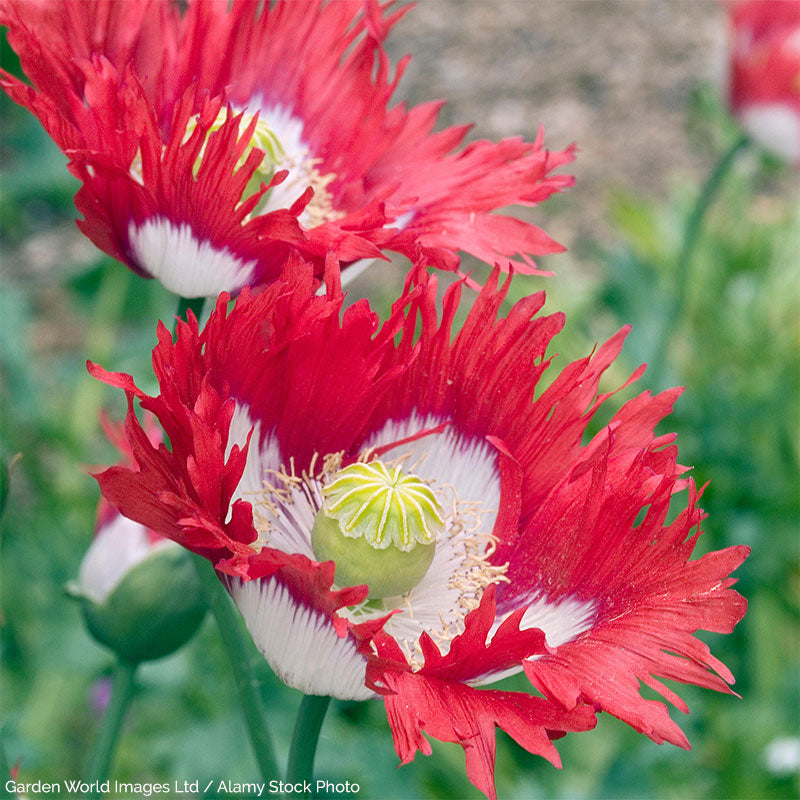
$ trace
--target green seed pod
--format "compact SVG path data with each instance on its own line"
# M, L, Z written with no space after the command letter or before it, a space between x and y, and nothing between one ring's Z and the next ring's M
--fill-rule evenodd
M426 573L434 557L436 536L444 528L441 507L430 487L415 475L404 475L399 466L389 470L379 461L353 464L339 471L332 482L323 489L323 507L318 513L312 529L312 549L318 561L334 560L336 567L335 580L340 586L368 584L370 599L404 594L420 582Z

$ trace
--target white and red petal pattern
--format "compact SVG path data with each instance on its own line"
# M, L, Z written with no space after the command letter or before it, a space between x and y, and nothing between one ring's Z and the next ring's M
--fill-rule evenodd
M83 184L76 197L81 229L96 245L141 274L154 277L183 296L209 296L275 280L288 251L297 249L322 275L325 253L334 249L343 265L380 256L388 249L451 271L458 268L460 249L509 270L537 272L531 257L564 249L536 226L493 212L510 204L535 205L574 182L572 177L554 171L573 159L573 146L557 153L544 150L541 130L533 143L515 137L496 143L480 140L458 150L469 126L433 131L441 103L387 107L408 59L392 68L381 43L409 6L393 11L374 0L294 0L275 4L237 0L190 0L185 15L172 0L91 3L80 0L5 0L0 16L32 87L3 72L0 83L14 100L30 109L71 160L70 169ZM252 143L256 124L266 124L279 141L281 155L273 160Z
M245 289L230 312L224 294L202 332L194 320L180 324L174 344L162 328L153 361L162 394L149 398L126 376L91 368L97 376L125 389L132 404L127 428L139 468L112 468L98 476L104 495L129 515L213 559L259 648L282 679L303 691L352 698L383 696L398 755L404 763L430 748L422 733L463 746L470 780L493 798L494 727L499 725L524 747L559 764L551 740L563 732L590 729L596 710L608 710L655 740L686 744L663 704L640 697L640 680L685 710L680 699L658 681L661 677L727 691L732 676L693 635L696 630L729 631L745 612L745 601L731 589L730 573L744 558L747 548L731 548L690 561L702 516L693 484L678 464L672 435L656 436L654 428L670 411L679 390L633 398L585 445L586 426L608 395L598 395L599 380L619 352L627 331L623 330L586 358L569 365L542 390L536 388L550 363L545 350L564 322L562 315L540 316L543 294L522 299L504 318L497 317L506 293L496 269L454 340L451 335L462 286L448 288L440 315L436 309L436 281L417 266L384 325L362 300L341 313L342 298L334 264L328 259L327 297L289 291L278 282L256 297ZM368 587L337 587L333 564L314 561L310 532L331 472L359 457L399 462L441 494L444 524L430 572L404 596L365 603ZM148 445L132 411L134 398L160 418L173 450ZM544 697L478 688L522 670ZM665 523L670 499L688 489L688 504L672 523ZM313 270L292 259L284 271L311 284Z
M746 131L764 147L800 167L800 4L792 0L736 0L729 3L730 31L730 101L732 109Z

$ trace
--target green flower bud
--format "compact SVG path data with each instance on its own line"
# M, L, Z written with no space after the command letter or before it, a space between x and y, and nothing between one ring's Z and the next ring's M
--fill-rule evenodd
M118 515L114 521L100 529L81 567L80 578L66 589L80 602L89 631L97 641L113 650L122 659L132 663L160 658L173 652L187 642L200 626L206 611L206 606L190 554L178 545L166 539L151 541L149 532L142 526Z

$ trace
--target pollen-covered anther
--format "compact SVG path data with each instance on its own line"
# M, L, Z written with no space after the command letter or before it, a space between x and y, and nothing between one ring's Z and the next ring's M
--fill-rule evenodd
M310 186L313 190L313 196L300 215L300 222L307 227L312 228L342 218L346 213L335 208L333 204L333 197L328 187L338 177L333 173L322 173L319 168L323 159L310 157L307 150L296 154L285 154L277 168L290 171L285 181L272 189L260 207L258 213L265 213L281 207L288 207Z
M312 540L326 501L324 497L342 474L342 451L321 456L315 453L308 466L299 474L292 459L277 470L267 468L260 491L252 493L255 522L260 537L253 547L267 545L289 552L300 552L318 560L333 560L336 564L336 584L342 586L365 582L370 588L370 597L356 606L340 609L339 613L355 624L380 618L395 612L385 623L384 630L393 637L405 654L412 669L420 669L425 663L419 640L423 631L432 637L443 653L448 651L451 641L463 632L465 616L479 604L484 591L490 585L507 581L508 564L491 564L497 540L487 529L491 527L494 511L482 503L461 498L456 488L450 484L420 481L434 495L443 524L430 548L434 551L433 560L420 579L415 578L410 588L374 597L376 570L367 581L347 582L340 571L341 565L352 561L355 547L366 547L370 558L392 550L375 550L365 539L348 537L340 533L336 538L343 546L339 557L323 559ZM407 475L419 462L406 455L378 464L370 450L365 450L358 461L392 476L397 465ZM411 553L424 551L426 545L418 544ZM409 555L392 547L401 557Z

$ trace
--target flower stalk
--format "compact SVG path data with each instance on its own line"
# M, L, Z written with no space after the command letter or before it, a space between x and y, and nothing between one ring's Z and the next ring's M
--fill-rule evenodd
M738 154L749 142L749 137L743 133L723 155L714 168L703 187L688 218L677 263L675 288L667 312L663 318L663 325L660 335L653 340L661 344L649 364L648 371L651 386L660 388L665 362L669 335L679 321L684 309L689 278L689 270L706 216L709 209Z
M101 797L100 785L108 776L125 716L135 691L135 675L138 665L118 658L115 668L112 695L104 716L98 737L87 769L86 780L91 788L87 796L91 799Z
M205 302L205 297L187 298L183 297L179 297L178 308L176 313L178 318L183 320L187 320L187 312L190 308L199 321Z
M252 650L242 633L240 617L219 580L212 565L201 557L195 555L193 559L207 603L217 623L223 643L228 654L254 754L263 778L269 782L279 773L267 722L266 710L259 689L259 683L254 674Z
M331 696L311 695L305 695L300 705L290 747L287 770L287 782L292 783L307 781L312 782L314 761L321 728L331 700ZM310 793L304 793L302 797L311 797Z

